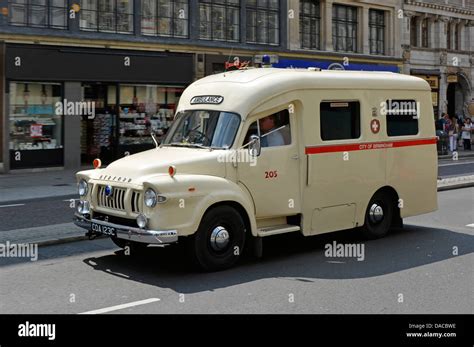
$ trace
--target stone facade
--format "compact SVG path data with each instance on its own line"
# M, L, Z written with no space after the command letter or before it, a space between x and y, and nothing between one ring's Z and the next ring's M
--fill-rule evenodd
M417 75L427 79L433 87L433 99L435 110L435 116L439 117L444 112L460 116L468 115L468 104L474 101L474 90L472 81L474 80L474 2L467 0L425 0L421 1L403 0L403 24L401 32L402 54L404 60L403 73Z

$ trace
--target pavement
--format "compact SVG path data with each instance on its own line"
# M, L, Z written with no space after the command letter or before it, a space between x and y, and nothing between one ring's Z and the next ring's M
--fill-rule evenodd
M142 256L128 256L108 239L77 242L41 247L37 262L24 258L0 258L0 289L0 312L7 314L73 314L77 313L152 314L210 314L215 313L230 314L474 314L472 291L474 285L474 239L473 214L465 211L473 203L474 187L440 192L438 196L439 210L429 214L407 218L403 229L394 230L381 240L365 241L349 230L305 238L296 233L265 238L263 259L258 260L246 255L235 268L215 273L200 273L190 270L180 247L148 248ZM364 245L365 253L364 259L360 261L353 257L331 257L326 255L325 247L334 241L340 244L354 243Z
M74 212L77 195L77 190L75 178L75 171L62 170L34 171L27 172L17 172L9 174L0 174L0 244L8 241L18 243L35 243L42 246L82 240L86 239L84 230L74 225L71 221ZM470 187L474 187L474 153L460 150L456 161L451 155L439 156L438 183L438 191L443 191ZM89 166L82 169L89 169Z

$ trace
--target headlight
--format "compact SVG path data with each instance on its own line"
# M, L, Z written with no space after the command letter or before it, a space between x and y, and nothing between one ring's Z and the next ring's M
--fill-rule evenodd
M142 229L146 227L148 220L146 216L142 214L139 214L136 219L137 225Z
M80 196L84 196L87 195L88 189L88 185L86 181L82 179L79 183L78 186L78 192Z
M157 196L156 192L152 189L147 189L144 196L144 201L146 206L149 207L153 207L156 205L157 201Z
M90 205L88 201L79 201L77 205L77 212L80 214L84 215L86 214L90 214Z

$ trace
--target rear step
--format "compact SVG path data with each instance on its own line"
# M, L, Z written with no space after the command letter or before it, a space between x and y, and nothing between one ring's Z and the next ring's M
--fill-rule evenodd
M300 226L295 225L283 224L282 225L278 225L265 227L258 228L257 233L259 237L271 236L272 235L281 234L289 232L299 231L300 230Z

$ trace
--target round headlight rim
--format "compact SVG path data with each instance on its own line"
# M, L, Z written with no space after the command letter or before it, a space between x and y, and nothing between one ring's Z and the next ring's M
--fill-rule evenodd
M151 188L147 188L144 195L144 203L146 207L152 208L156 206L157 204L158 196L157 192L153 189ZM152 203L150 204L147 203L147 202L150 198L152 199ZM149 195L149 194L153 194L151 198Z
M83 197L87 195L88 191L88 184L86 180L85 179L81 179L78 184L78 190L79 196ZM83 191L82 193L80 192Z

